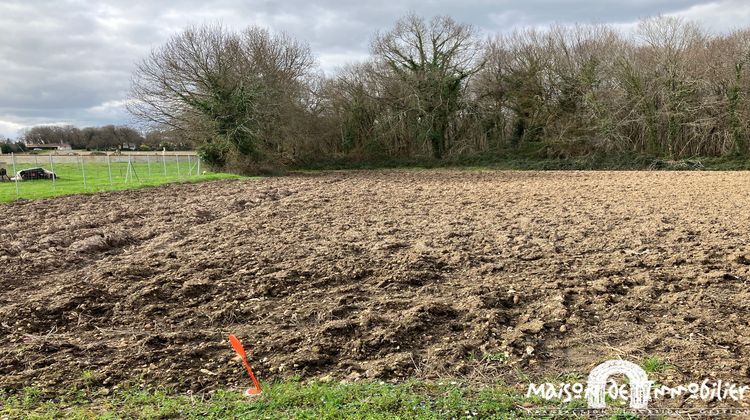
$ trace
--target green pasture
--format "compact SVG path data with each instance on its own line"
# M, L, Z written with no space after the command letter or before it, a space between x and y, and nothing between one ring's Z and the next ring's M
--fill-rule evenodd
M58 180L30 180L17 182L0 181L0 202L8 202L17 199L38 199L73 194L120 190L153 186L176 182L194 182L223 179L238 178L236 175L207 172L198 168L197 162L163 162L155 159L151 162L134 162L129 164L127 161L106 163L98 162L47 164L24 163L15 165L17 171L41 166L48 170L53 170L58 176ZM6 164L8 174L12 176L13 167Z

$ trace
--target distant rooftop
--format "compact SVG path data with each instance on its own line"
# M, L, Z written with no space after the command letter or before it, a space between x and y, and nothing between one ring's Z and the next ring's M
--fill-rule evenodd
M32 144L28 143L24 145L28 148L32 148L51 149L51 148L66 149L72 147L68 144L60 143L50 144L52 143L46 144Z

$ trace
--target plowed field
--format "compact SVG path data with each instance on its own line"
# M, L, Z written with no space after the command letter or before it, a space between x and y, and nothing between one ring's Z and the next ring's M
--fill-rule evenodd
M673 365L662 380L673 383L707 377L750 383L750 174L738 172L495 172L434 170L342 172L161 187L0 205L0 387L13 389L31 385L53 387L88 381L105 388L128 382L170 386L180 390L205 391L248 382L225 337L232 332L243 340L260 379L329 376L346 380L454 377L515 383L573 372L585 375L594 366L613 357L637 361L654 356Z

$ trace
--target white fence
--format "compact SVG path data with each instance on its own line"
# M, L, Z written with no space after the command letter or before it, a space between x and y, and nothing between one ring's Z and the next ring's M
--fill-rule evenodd
M135 152L131 153L52 153L0 155L0 169L4 169L7 174L0 182L0 202L21 198L38 198L71 193L115 190L191 179L203 175L200 159L195 153L177 152ZM30 179L28 172L23 171L42 167L47 175L46 179Z

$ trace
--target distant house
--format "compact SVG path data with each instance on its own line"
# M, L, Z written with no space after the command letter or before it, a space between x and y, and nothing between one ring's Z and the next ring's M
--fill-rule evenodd
M48 150L69 151L73 148L68 144L32 144L28 143L25 145L28 150L36 150L34 149L43 150Z

